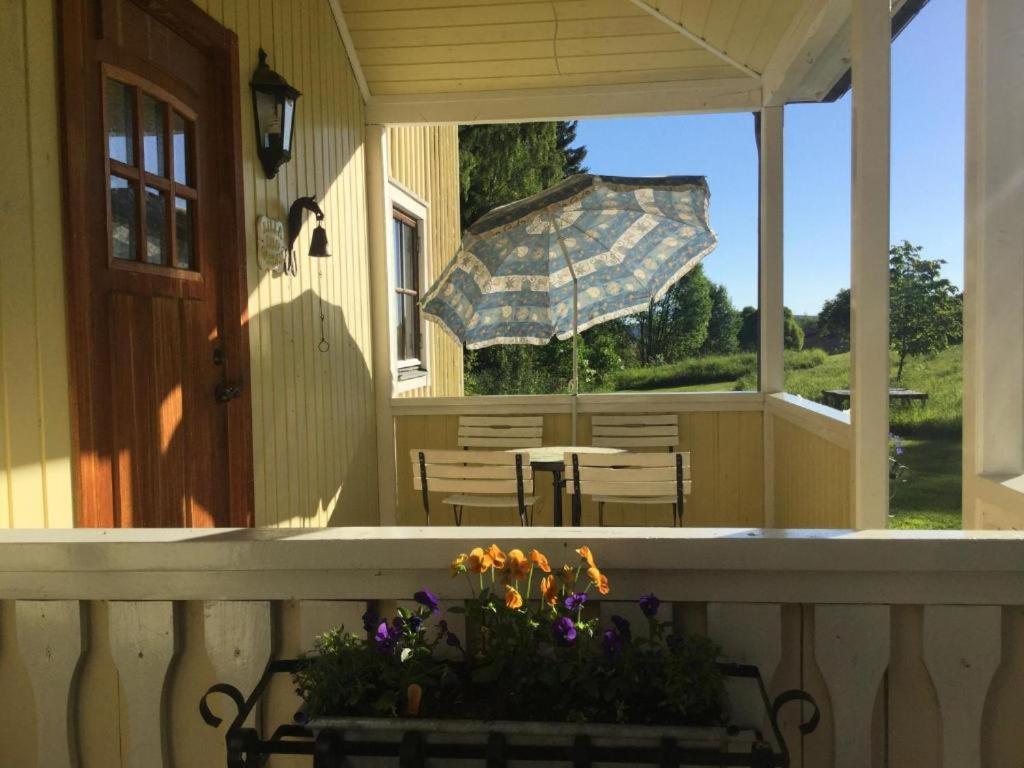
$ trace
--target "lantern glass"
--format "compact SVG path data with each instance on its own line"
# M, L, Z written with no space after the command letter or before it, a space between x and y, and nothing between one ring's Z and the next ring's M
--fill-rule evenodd
M266 53L261 50L259 64L253 76L251 84L258 152L267 177L272 178L276 176L279 166L291 159L292 137L294 125L296 100L301 94L282 77L268 66Z

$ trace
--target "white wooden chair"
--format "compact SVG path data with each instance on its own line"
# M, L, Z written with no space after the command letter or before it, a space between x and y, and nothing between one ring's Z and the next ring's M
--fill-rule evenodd
M476 416L459 416L458 446L462 448L523 448L538 447L542 446L543 416L498 416L494 417Z
M568 493L576 495L589 495L598 503L599 525L604 525L604 504L609 503L672 505L674 526L682 526L685 498L691 493L690 452L670 452L672 453L565 454Z
M678 416L673 414L602 415L596 414L591 417L592 435L592 445L600 447L609 447L626 449L639 448L665 448L669 451L673 451L679 443Z
M452 507L456 525L461 525L464 507L512 508L518 512L521 525L527 526L529 512L538 499L533 494L533 472L528 459L523 454L503 451L413 450L411 454L414 489L421 491L427 526L430 522L429 492L441 492L453 494L443 499L443 503Z

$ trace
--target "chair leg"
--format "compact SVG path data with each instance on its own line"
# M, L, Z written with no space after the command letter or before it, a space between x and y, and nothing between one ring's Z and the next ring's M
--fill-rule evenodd
M678 505L675 503L672 504L673 523L673 527L679 527L678 509Z
M599 526L604 527L604 502L598 502Z

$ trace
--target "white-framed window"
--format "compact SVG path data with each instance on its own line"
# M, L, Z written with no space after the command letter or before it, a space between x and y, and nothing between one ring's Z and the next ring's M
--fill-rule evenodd
M393 180L389 183L390 215L388 238L389 262L388 266L390 295L389 301L391 363L394 392L401 392L429 385L429 341L419 303L430 282L427 254L428 242L428 204Z

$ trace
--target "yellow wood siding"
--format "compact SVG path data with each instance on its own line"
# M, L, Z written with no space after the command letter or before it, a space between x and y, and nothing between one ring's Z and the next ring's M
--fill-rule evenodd
M66 325L64 310L64 271L60 156L54 11L53 3L37 0L5 0L0 11L0 86L5 112L2 129L4 156L0 166L0 231L4 236L0 254L0 527L69 527L73 525L70 427Z
M850 504L850 461L847 449L791 422L769 415L765 417L773 420L774 455L773 459L774 485L775 528L844 528L853 527Z
M460 240L460 221L458 139L457 126L417 126L390 128L388 134L391 178L428 204L428 227L427 272L425 283L429 286L456 253ZM401 393L401 397L454 396L463 395L463 355L461 345L432 322L424 322L424 330L428 334L430 385Z
M261 526L305 526L368 524L376 521L375 414L371 368L370 303L366 240L363 103L328 3L324 0L198 0L196 4L238 35L240 64L251 355L256 525ZM293 156L273 180L266 180L256 155L249 83L260 46L270 54L270 65L303 93L297 105ZM308 216L296 244L298 276L289 278L262 272L256 264L255 223L259 214L285 220L290 202L302 195L314 195L322 206L333 256L315 261L306 256L314 221ZM330 351L320 353L320 297L323 301Z
M762 413L758 411L701 411L679 413L680 450L691 451L693 490L686 503L684 524L691 526L759 526L763 525L762 436ZM452 449L457 446L458 415L412 416L396 416L396 452L398 475L397 525L423 525L424 518L421 494L413 489L410 450L418 448ZM606 525L669 526L672 520L670 508L651 505L631 506L608 504L605 510ZM549 414L544 417L544 445L571 445L571 416L563 414ZM516 525L519 520L514 510L466 509L463 525ZM536 473L536 494L540 496L535 525L550 525L552 520L552 477L549 472ZM445 494L431 494L432 521L436 524L452 524L451 510L440 502ZM578 445L590 445L590 416L581 415L578 424ZM583 507L583 525L597 525L597 506L586 500ZM567 496L563 502L564 523L568 524L570 504Z
M327 0L197 0L198 6L239 35L241 97L253 408L255 515L257 525L282 526L375 523L377 490L363 138L364 106ZM0 267L0 527L72 526L71 440L63 279L63 260L55 2L7 0L0 38L3 62L0 87L14 116L3 132L9 153L0 173L0 226L6 236ZM432 252L441 259L459 239L457 133L451 128L426 130L415 140L396 140L395 165L411 169L403 153L409 151L420 175L403 175L412 189L432 202ZM270 55L270 63L304 93L298 103L293 158L273 180L265 180L255 152L249 82L261 45ZM299 275L288 278L261 272L256 264L255 223L260 214L283 220L292 199L313 194L324 208L333 257L317 262L306 257L313 221L306 220L298 241ZM436 342L440 394L461 393L461 357L448 340ZM318 352L322 296L330 351Z

